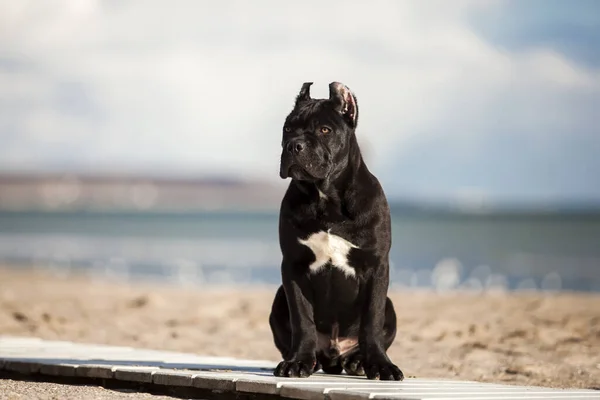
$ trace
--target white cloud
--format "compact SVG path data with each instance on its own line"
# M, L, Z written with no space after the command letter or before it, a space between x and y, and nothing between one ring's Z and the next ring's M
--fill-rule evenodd
M35 2L25 0L0 3L0 57L15 59L24 65L16 72L0 72L0 102L14 105L15 113L0 113L0 138L16 135L1 152L4 167L38 165L60 159L93 167L116 168L120 166L213 169L277 177L280 127L302 82L314 80L313 95L325 97L329 81L342 80L356 92L361 110L359 133L375 171L384 170L396 158L424 143L435 142L441 135L455 137L464 153L480 151L490 128L522 129L542 142L550 135L560 134L556 126L570 127L581 111L571 101L581 93L600 92L599 72L586 70L546 48L517 54L504 53L478 37L466 22L465 14L475 7L494 7L498 2L448 1L307 2L295 4L272 1L253 2L233 1L213 2L179 1L170 5L161 1L96 1L92 0ZM73 101L85 103L87 112L69 114L70 105L58 106L62 84L75 82L84 89Z

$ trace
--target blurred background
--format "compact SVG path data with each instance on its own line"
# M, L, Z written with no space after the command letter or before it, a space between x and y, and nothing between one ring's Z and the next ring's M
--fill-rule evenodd
M62 276L78 272L125 281L153 280L190 285L223 284L278 284L281 255L277 239L278 206L288 183L278 176L282 124L303 82L314 81L312 96L327 97L329 81L342 81L357 94L360 113L357 135L369 168L378 176L391 202L393 219L392 280L393 287L484 290L600 290L600 2L580 0L479 1L457 0L342 2L215 1L101 0L4 1L0 1L0 263L5 266L47 268Z

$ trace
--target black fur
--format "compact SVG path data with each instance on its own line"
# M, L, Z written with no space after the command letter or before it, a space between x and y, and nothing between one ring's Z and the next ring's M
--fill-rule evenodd
M389 252L391 244L391 228L389 207L382 188L376 177L370 173L362 157L355 134L358 117L357 99L346 86L333 81L330 85L330 99L312 99L309 92L311 83L305 83L296 99L296 104L284 123L280 176L293 178L281 204L279 228L280 245L283 256L281 268L282 284L275 297L270 317L270 323L276 345L284 358L275 371L276 376L306 377L321 368L328 373L366 374L369 379L402 380L404 374L392 363L386 352L396 336L396 317L392 302L387 296L389 280ZM348 264L354 268L355 276L346 276L343 271L328 264L317 273L311 273L309 266L316 258L310 248L300 243L314 233L323 231L341 237L356 246L348 254ZM359 345L344 354L327 340L338 338L356 339Z

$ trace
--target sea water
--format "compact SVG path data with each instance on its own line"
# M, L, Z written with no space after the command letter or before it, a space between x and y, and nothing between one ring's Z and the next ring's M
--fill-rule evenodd
M179 213L40 212L2 212L0 216L0 263L19 267L36 266L50 269L58 274L67 274L76 271L130 281L154 280L164 282L193 285L222 284L277 284L280 280L281 254L278 241L278 213L219 212ZM392 211L393 244L390 254L390 277L392 287L481 290L565 290L600 291L600 216L563 214L549 215L470 215L408 214Z

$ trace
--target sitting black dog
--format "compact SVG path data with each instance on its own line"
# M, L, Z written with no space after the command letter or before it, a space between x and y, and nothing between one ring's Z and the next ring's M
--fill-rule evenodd
M396 315L391 301L387 296L389 281L389 252L391 244L391 228L389 207L380 183L369 171L362 157L355 134L358 112L356 96L344 85L335 81L329 85L330 99L311 99L310 93L311 82L303 84L292 111L284 121L280 176L293 178L280 206L279 237L283 257L281 269L283 284L276 293L270 316L270 324L276 345L284 359L276 368L275 375L285 377L306 377L322 368L324 372L334 374L366 375L369 379L403 380L403 373L389 358L386 352L396 336Z

